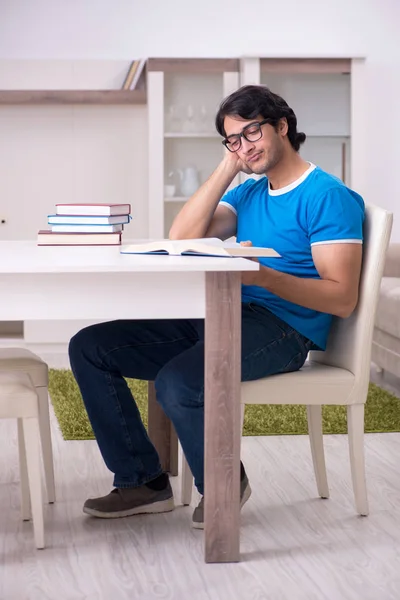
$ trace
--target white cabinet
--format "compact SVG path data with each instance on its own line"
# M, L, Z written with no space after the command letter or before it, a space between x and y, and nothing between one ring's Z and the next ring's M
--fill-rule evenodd
M298 131L304 132L307 137L299 152L303 157L343 180L347 185L351 184L351 76L351 59L271 59L265 58L257 59L252 57L242 59L241 71L242 75L242 84L251 83L260 83L267 86L274 92L283 97L296 114L298 123Z
M211 174L221 160L224 150L221 137L217 134L214 121L221 100L239 87L239 60L232 59L149 59L147 80L149 135L149 237L156 238L167 237L172 221L184 203ZM231 185L237 185L238 180Z
M300 150L302 156L351 185L352 150L353 146L354 92L351 88L353 61L347 58L281 59L257 57L247 57L239 59L148 59L147 84L149 139L149 186L148 190L149 224L149 237L154 238L167 237L173 219L193 191L206 180L221 159L224 150L214 124L220 100L243 84L264 84L283 97L293 109L298 119L298 129L306 134L307 138ZM231 185L236 185L248 177L242 173Z

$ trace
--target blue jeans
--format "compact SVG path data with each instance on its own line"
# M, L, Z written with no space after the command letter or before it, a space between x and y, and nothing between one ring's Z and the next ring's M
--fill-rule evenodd
M158 455L148 436L124 377L155 381L157 400L173 424L192 472L199 492L203 495L204 447L204 319L184 320L120 320L98 324L82 329L70 341L69 354L72 371L79 386L94 433L105 463L114 475L114 486L121 488L140 486L160 475L162 471ZM274 374L295 371L301 368L314 344L266 309L256 304L242 304L242 381L253 380Z

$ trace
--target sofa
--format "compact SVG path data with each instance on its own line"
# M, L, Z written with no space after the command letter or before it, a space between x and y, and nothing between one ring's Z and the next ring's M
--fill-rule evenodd
M372 349L372 361L380 370L386 370L400 378L400 243L394 243L389 245L386 259L384 272L381 284L380 295L375 321Z

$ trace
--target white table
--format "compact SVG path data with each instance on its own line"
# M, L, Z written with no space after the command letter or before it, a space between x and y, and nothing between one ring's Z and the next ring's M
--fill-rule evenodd
M2 241L0 245L0 320L87 319L91 320L161 318L205 318L205 562L230 562L239 560L240 400L241 305L240 271L258 270L258 263L240 258L213 258L121 255L118 247L38 247L34 241Z

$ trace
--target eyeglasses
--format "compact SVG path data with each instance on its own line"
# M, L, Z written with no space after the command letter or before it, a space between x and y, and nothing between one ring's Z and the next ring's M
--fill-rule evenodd
M234 134L222 140L222 144L231 152L236 152L241 148L242 144L242 137L248 141L253 142L257 141L262 138L262 131L261 126L267 123L273 122L273 119L264 119L263 121L251 123L245 127L240 134Z

